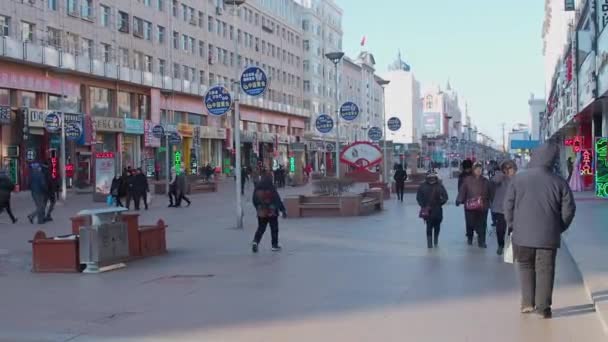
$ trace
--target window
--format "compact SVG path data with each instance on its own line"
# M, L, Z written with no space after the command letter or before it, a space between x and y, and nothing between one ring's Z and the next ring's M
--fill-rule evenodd
M156 0L156 9L162 12L163 10L164 12L164 0Z
M123 92L119 91L118 94L117 98L118 110L118 117L131 117L132 113L131 107L132 99L132 94L127 92Z
M199 83L202 84L206 84L205 73L205 71L204 70L200 70L199 73Z
M175 31L173 33L173 48L175 49L179 49L179 33Z
M140 38L143 38L144 35L143 30L143 21L142 19L137 17L133 17L133 35Z
M214 31L213 18L210 16L208 16L208 32L211 33Z
M112 92L108 89L93 87L89 87L90 97L90 111L91 115L96 116L111 116L111 111L110 111L112 100Z
M221 36L222 26L220 20L216 19L216 33L219 35L217 36Z
M191 37L189 37L189 47L191 51L192 54L195 54L196 52L196 42L195 38Z
M203 41L199 41L199 56L203 58L205 57L205 52L204 54L205 47L205 43Z
M81 9L80 13L82 18L92 18L93 16L93 0L80 0L81 2Z
M188 38L184 33L183 35L182 33L180 42L181 48L182 50L186 51L190 50L188 48Z
M0 88L0 105L10 105L10 90L8 89L4 89Z
M177 63L173 63L173 78L179 79L180 77L180 72L181 68L179 64Z
M152 23L151 23L147 21L143 21L143 27L144 39L150 41L152 40Z
M0 36L10 36L10 18L6 16L0 15Z
M151 0L143 0L145 6L150 7L151 7Z
M145 55L144 60L144 71L148 72L152 72L153 70L153 57L151 56Z
M125 12L119 11L119 15L118 28L119 31L125 33L129 33L129 14Z
M163 59L158 59L159 70L159 74L162 76L165 76L166 74L166 61Z
M305 51L309 51L310 49L310 41L308 40L304 40L303 43L303 47Z
M67 0L66 5L67 10L69 15L78 15L79 10L78 12L77 0Z
M89 58L93 56L93 41L89 39L83 38L81 38L81 48L82 56Z
M198 26L201 28L203 28L204 24L204 16L203 12L199 11L198 14Z
M121 67L129 67L129 50L121 47L119 50L120 58L119 62Z
M21 26L22 28L22 41L25 42L33 42L34 40L34 34L35 26L34 24L23 21Z
M215 85L215 75L213 73L209 73L209 85Z
M57 48L61 47L61 30L50 27L47 28L48 34L47 32L48 38L48 45L53 46Z
M104 62L107 63L111 62L111 53L112 53L110 44L101 43L102 57Z
M178 2L175 0L173 0L172 3L172 13L174 17L177 17L178 15Z
M157 28L157 40L159 44L163 44L165 41L165 28L162 26L158 25Z
M303 88L305 92L310 92L311 85L309 80L304 80L303 83Z
M100 5L100 22L103 27L109 27L110 23L110 7L104 5Z
M188 7L184 4L181 5L182 9L182 16L184 21L188 21Z
M58 8L57 0L48 0L47 2L47 6L49 10L51 10L56 11Z

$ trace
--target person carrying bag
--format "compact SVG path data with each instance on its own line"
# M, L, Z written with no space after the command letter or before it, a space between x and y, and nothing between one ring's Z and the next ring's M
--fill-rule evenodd
M424 183L419 186L417 193L417 201L421 208L419 212L419 217L423 219L426 223L427 248L438 247L438 239L440 231L440 226L443 219L443 211L442 206L446 204L448 200L448 195L445 188L434 171L430 171L427 175Z

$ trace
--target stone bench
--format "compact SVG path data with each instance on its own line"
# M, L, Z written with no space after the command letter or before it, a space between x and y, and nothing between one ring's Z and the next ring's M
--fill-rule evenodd
M213 181L208 182L206 181L198 180L196 181L188 184L187 189L187 194L206 193L217 192L218 188L217 182Z
M287 197L285 201L288 217L292 218L305 217L336 217L359 216L364 215L383 210L383 205L384 197L382 189L372 189L361 194L344 194L340 197L336 196L297 196Z

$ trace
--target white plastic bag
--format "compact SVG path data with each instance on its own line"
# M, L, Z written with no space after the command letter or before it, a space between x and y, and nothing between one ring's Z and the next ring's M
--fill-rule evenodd
M505 264L506 263L513 264L514 262L514 255L513 246L510 235L507 235L505 243L505 247L503 256Z

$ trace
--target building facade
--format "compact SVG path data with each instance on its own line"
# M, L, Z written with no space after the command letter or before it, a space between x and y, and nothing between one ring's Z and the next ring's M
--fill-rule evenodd
M1 158L4 166L14 171L16 182L27 188L28 161L48 159L58 148L58 136L43 129L44 118L49 112L58 111L68 114L82 128L81 136L67 144L69 164L75 168L75 184L85 187L94 184L94 161L96 152L113 152L117 167L143 167L150 176L158 168L165 174L165 153L179 153L185 169L191 172L204 163L227 171L233 161L233 128L228 117L212 117L203 108L202 97L210 86L222 84L234 91L241 71L247 66L263 67L271 81L269 88L261 99L242 96L240 124L244 165L263 162L268 167L275 158L286 162L289 144L301 140L311 112L304 108L303 39L302 16L306 9L292 1L248 1L234 14L219 1L169 0L120 1L116 0L25 1L9 0L0 2L0 111L3 116ZM162 123L167 130L179 132L182 141L165 149L165 140L152 137L151 128Z
M546 100L544 99L535 98L534 94L531 94L530 98L528 101L529 110L530 118L530 125L529 123L531 138L533 140L540 140L540 124L541 118L544 114L546 106Z

